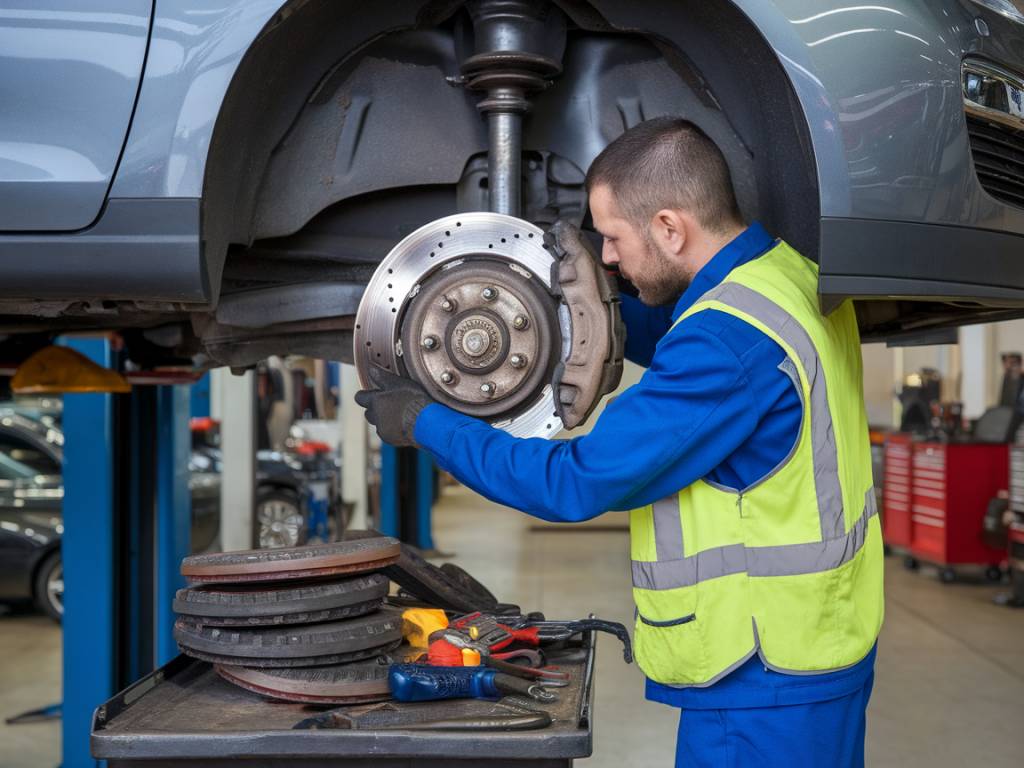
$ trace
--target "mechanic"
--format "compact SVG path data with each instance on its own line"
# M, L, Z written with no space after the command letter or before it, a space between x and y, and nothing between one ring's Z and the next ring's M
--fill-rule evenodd
M876 641L882 618L882 545L872 486L858 329L849 301L825 317L819 312L817 266L756 223L744 226L724 158L712 141L684 119L660 118L635 125L607 147L590 167L586 181L594 227L604 236L603 261L634 284L640 300L622 296L627 358L647 368L640 381L609 403L588 434L566 441L520 439L430 400L418 384L379 369L372 373L377 388L356 395L383 441L422 447L459 480L492 500L548 521L576 522L613 510L629 510L638 661L647 677L647 698L681 708L675 764L690 766L863 766L866 710L872 686ZM554 233L560 248L582 248L571 227L556 225Z

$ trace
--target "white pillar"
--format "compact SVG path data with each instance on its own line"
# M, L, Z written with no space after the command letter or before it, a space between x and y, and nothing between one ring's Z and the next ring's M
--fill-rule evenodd
M211 384L212 400L220 420L221 447L222 455L220 535L222 550L227 551L250 549L253 545L253 519L255 495L255 461L257 442L255 376L251 370L238 377L223 367L212 372Z
M973 325L959 328L959 343L961 359L961 395L963 406L963 414L965 418L973 419L981 416L990 403L990 374L992 369L989 358L991 327L984 325Z
M354 530L365 530L368 524L367 457L367 425L363 409L354 401L354 395L360 388L355 366L348 364L341 364L339 403L339 418L341 422L342 501L351 506L351 513L347 528Z

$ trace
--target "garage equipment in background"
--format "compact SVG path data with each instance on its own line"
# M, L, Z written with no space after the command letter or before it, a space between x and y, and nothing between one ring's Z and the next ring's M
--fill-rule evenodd
M986 546L983 536L985 515L990 500L1008 487L1008 446L1004 443L953 442L947 443L913 441L909 435L891 435L887 438L883 519L885 543L906 555L905 563L911 568L923 561L940 566L940 578L947 583L956 579L956 567L963 565L985 566L990 579L997 580L1001 575L1001 564L1006 556L1005 550Z

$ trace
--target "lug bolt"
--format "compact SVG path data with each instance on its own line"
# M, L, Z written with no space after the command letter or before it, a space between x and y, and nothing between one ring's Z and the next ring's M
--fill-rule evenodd
M423 348L429 350L433 350L437 348L439 344L439 339L433 335L429 335L422 340L422 344Z
M496 390L496 385L492 382L486 382L480 385L480 390L485 396L489 397L493 396Z
M441 301L440 306L443 311L447 313L454 311L455 307L455 302L446 297Z
M456 381L456 377L450 370L446 370L441 373L440 378L441 382L446 385L453 385Z
M517 353L510 356L509 361L512 367L519 369L525 367L527 360L526 356L518 353Z
M523 315L517 315L513 320L513 327L517 330L525 330L529 323L527 317Z
M491 287L487 287L483 289L481 294L482 298L487 301L491 301L495 299L498 294L497 289Z

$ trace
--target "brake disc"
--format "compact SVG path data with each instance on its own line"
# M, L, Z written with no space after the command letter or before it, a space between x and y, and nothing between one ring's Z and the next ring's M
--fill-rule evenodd
M390 582L384 574L374 573L336 582L314 583L267 589L194 587L178 590L173 603L173 610L194 623L212 626L251 626L312 623L337 620L362 615L379 609L388 591Z
M274 582L323 577L340 574L356 574L378 570L397 561L400 553L400 542L390 536L359 541L338 542L265 550L249 550L193 555L184 558L179 570L192 585L225 583L236 584L252 582Z
M381 263L369 283L356 315L354 356L362 387L371 387L367 373L372 364L417 380L435 400L462 412L484 419L518 437L552 437L562 429L552 385L553 372L571 350L571 321L551 285L554 256L544 247L542 230L529 222L503 214L476 212L446 217L425 225L402 240Z
M276 670L263 670L227 665L216 665L215 670L222 678L242 688L273 699L310 704L347 704L364 703L385 700L391 697L388 681L389 664L387 658L376 658L339 666Z
M211 627L178 618L173 627L174 640L184 649L225 656L285 659L294 659L345 654L383 646L402 639L402 623L400 610L386 608L374 613L347 620L316 624L275 627L248 628L236 627Z

